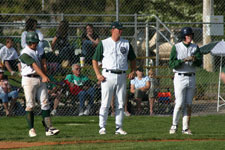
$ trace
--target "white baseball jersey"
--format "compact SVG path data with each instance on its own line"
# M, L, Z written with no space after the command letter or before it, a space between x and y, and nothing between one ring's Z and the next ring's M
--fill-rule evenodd
M102 68L108 69L111 70L124 70L124 71L128 69L128 58L127 58L129 50L130 45L128 41L129 40L121 39L118 41L117 42L113 41L111 37L108 38L102 41L103 49L104 49L103 53Z
M197 45L191 43L187 48L183 43L184 42L180 42L180 43L175 44L177 55L177 59L182 60L185 58L190 57L188 56L193 56L194 54L197 50ZM195 68L196 67L192 66L192 62L187 62L183 63L181 67L174 69L173 68L173 72L186 73L193 72L194 74L195 70Z
M7 60L13 60L18 59L18 55L16 51L13 47L9 48L5 46L3 46L0 50L0 58L2 61Z
M37 50L33 50L31 49L27 46L21 51L21 55L25 53L26 54L33 58L38 66L41 68L41 64L40 59L41 59L41 55L43 55L44 51L43 53L43 49L38 47ZM36 72L31 66L26 64L21 61L21 75L24 75L35 74Z

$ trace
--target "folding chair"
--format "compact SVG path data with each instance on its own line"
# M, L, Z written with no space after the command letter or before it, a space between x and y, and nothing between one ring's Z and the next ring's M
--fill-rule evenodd
M157 98L158 108L158 113L167 114L168 114L172 113L173 109L173 105L171 103L173 102L171 98L172 96L171 92L169 90L168 88L166 92L158 92Z

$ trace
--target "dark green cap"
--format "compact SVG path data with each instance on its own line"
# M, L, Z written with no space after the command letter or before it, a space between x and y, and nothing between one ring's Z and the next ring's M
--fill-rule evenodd
M111 24L111 29L117 28L118 29L122 29L123 27L123 25L118 21L116 21Z

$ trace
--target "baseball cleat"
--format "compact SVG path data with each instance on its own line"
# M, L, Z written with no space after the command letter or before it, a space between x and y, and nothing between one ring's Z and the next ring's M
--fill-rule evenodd
M169 134L175 134L177 131L177 126L176 125L172 125L169 131Z
M55 128L52 127L50 128L46 131L46 136L51 136L56 135L61 131Z
M102 135L106 134L106 129L105 128L101 128L99 131L99 134Z
M128 133L121 128L117 129L117 131L116 129L115 134L119 135L118 134L122 135L126 135Z
M33 137L37 136L37 135L34 128L33 128L29 130L29 137Z
M185 129L187 130L183 130L182 133L182 134L191 135L192 135L192 133L190 129Z

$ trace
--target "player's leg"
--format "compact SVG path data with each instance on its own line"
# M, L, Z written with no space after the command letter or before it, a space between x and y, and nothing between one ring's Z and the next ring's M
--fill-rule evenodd
M183 117L183 133L186 134L191 134L191 132L189 128L191 116L192 106L192 102L195 92L195 78L193 75L191 78L190 76L189 82L190 80L189 87L188 85L185 99L185 105Z
M177 130L177 128L180 116L181 113L183 108L184 100L186 93L186 80L184 76L180 76L177 74L175 74L174 83L175 99L175 105L173 114L173 118L172 125L170 130L170 134L174 134Z
M114 93L115 79L115 75L110 73L108 73L103 70L103 76L107 77L106 78L106 81L102 82L101 85L101 103L99 115L99 125L100 129L99 131L100 135L102 133L105 134L105 129L106 123L108 116L108 112L110 105L112 97ZM102 132L100 133L100 131L104 131Z
M41 82L40 85L37 90L37 99L40 101L42 113L42 118L43 118L42 122L45 128L46 134L46 136L50 136L55 135L59 133L59 130L53 127L52 128L52 124L50 114L50 104L48 99L48 95L47 88L45 83Z
M115 116L116 132L114 133L119 134L124 134L122 135L128 134L122 129L124 114L124 106L126 98L126 74L121 74L123 75L118 75L117 82L115 97Z
M35 137L36 135L36 133L34 129L34 114L33 110L35 105L35 100L36 90L39 84L40 80L40 79L24 77L22 79L22 84L24 91L26 102L26 110L25 108L26 114L26 119L28 124L29 130L30 128L29 132L29 136L31 137Z

